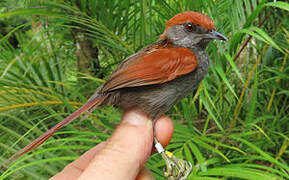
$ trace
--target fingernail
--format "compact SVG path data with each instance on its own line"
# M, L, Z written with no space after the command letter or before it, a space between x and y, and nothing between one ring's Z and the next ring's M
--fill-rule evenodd
M151 124L151 121L146 114L138 110L134 109L133 110L129 110L125 112L123 118L123 122L126 122L132 125L139 126L143 126L149 124Z

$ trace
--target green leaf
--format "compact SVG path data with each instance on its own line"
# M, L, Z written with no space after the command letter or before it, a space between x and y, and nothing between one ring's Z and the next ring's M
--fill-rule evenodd
M265 6L267 6L276 7L284 10L289 11L289 3L285 2L278 1L274 2L270 2L265 4Z

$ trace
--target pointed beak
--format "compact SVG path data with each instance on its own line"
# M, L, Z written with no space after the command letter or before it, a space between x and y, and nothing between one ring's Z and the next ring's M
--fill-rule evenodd
M227 38L222 34L214 30L213 30L211 31L207 34L207 36L208 38L213 39L222 40L226 41L229 39Z

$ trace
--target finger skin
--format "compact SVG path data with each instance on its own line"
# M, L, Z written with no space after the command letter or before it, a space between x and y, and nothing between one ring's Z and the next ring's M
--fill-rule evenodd
M168 145L173 136L174 129L174 125L172 120L168 117L166 116L162 116L162 117L158 119L155 123L155 128L154 126L155 132L155 136L160 143L165 147Z
M49 179L52 180L73 180L78 178L83 172L86 169L90 162L97 153L103 149L106 144L106 142L102 142L88 151L86 152L77 159L65 167L62 171L51 178Z
M124 113L124 119L108 141L100 144L96 146L71 163L59 173L52 178L53 180L76 179L80 176L84 179L113 179L118 175L117 179L136 179L140 180L147 179L154 179L150 172L142 167L150 155L152 145L152 125L150 120L142 113L138 114L129 111ZM167 145L171 138L174 130L172 121L168 117L164 116L155 122L155 134L158 140L165 146ZM141 123L135 121L137 118ZM129 122L125 119L130 119ZM142 118L142 120L138 119Z
M142 170L141 170L136 178L136 180L154 180L155 179L150 171L145 167L143 167Z
M152 126L152 122L146 115L139 111L128 111L124 113L123 120L119 126L115 131L107 142L107 144L103 150L97 154L87 168L79 178L81 180L92 179L92 177L96 177L93 179L99 179L100 176L103 179L111 180L118 179L120 180L125 179L135 179L142 167L145 162L148 158L150 154L152 148L153 130Z

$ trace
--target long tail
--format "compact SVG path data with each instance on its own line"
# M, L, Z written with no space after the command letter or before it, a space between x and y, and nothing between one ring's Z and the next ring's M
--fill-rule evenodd
M95 95L91 97L87 103L86 103L81 107L56 125L52 128L50 129L42 135L26 146L22 149L20 150L3 163L0 166L0 167L4 164L10 161L13 161L17 159L23 155L38 147L56 132L61 128L65 126L71 122L76 119L82 114L85 112L87 112L86 116L93 111L89 111L102 103L106 96L97 96Z

